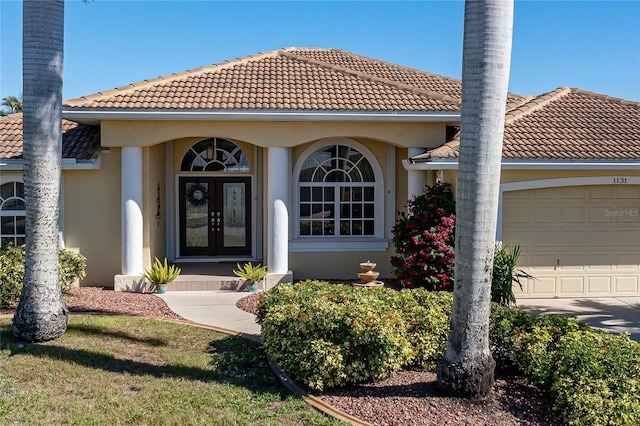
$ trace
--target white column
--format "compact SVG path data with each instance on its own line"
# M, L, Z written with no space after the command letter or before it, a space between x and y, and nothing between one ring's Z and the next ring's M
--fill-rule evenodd
M289 224L287 208L282 199L275 199L273 208L274 212L273 219L273 247L271 251L273 252L272 263L269 264L270 272L277 274L286 274L288 271L288 230Z
M287 208L289 189L289 148L268 148L267 175L268 182L267 189L268 219L267 217L268 229L268 247L267 264L270 272L275 273L286 273L288 269L288 208Z
M136 147L124 147L121 153L121 185L122 219L122 275L140 275L143 271L143 217L142 213L143 197L143 161L142 148Z
M422 195L424 188L427 183L427 175L426 171L422 170L408 170L407 175L408 200L414 196ZM408 153L410 158L417 155L424 153L424 149L418 148L409 148Z

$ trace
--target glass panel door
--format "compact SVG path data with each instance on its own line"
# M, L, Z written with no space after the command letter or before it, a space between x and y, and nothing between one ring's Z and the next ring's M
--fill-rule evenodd
M250 196L250 178L222 177L192 178L185 177L179 179L180 215L180 256L214 256L251 255Z

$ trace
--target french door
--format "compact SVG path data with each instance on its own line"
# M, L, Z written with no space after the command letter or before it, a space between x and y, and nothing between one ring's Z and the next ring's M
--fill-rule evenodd
M250 178L240 177L180 177L179 181L180 237L180 256L251 256L251 209Z

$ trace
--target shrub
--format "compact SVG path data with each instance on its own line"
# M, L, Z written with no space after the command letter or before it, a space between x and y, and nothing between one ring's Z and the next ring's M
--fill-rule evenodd
M452 290L454 281L454 251L455 237L454 233L455 215L455 204L450 185L445 183L426 187L424 194L414 197L407 202L407 212L399 212L399 217L392 229L394 245L397 255L391 257L392 271L400 281L404 287L409 288L423 287L429 290Z
M551 393L555 401L555 409L564 413L566 423L574 425L640 425L640 345L629 339L628 335L615 335L605 332L593 330L581 330L568 333L559 340L557 348L557 357Z
M0 247L0 306L3 308L9 308L17 306L20 296L22 290L25 270L25 257L24 246L17 246L9 245Z
M414 351L413 365L429 371L434 371L446 349L447 344L453 299L453 295L448 292L432 292L425 289L417 289L413 290L403 290L403 293L409 294L416 304L408 303L406 308L409 325L409 339Z
M490 321L490 348L498 369L507 370L519 370L521 366L520 360L522 357L520 339L523 334L530 331L536 321L535 317L524 312L518 309L514 309L493 303L491 308Z
M9 245L0 248L0 306L4 308L13 308L17 306L23 286L25 270L25 245L15 246ZM59 249L59 269L61 290L66 291L72 286L75 280L84 278L86 275L85 271L86 259L83 255L64 249Z
M80 280L86 277L86 257L79 253L64 249L59 249L59 265L60 283L62 291L66 291L73 286L76 280Z
M506 306L516 305L516 299L513 290L514 283L518 284L521 290L523 289L520 279L524 278L529 279L533 279L534 277L516 267L520 252L520 247L516 245L512 247L496 245L493 263L493 269L491 291L491 301Z
M364 289L312 281L294 285L279 285L265 294L258 307L258 321L262 326L263 344L266 350L293 377L314 390L380 379L401 368L418 367L433 369L446 349L453 295L446 292L432 292L422 289L395 291L386 288ZM558 315L532 316L521 311L493 303L491 312L490 325L490 342L492 353L499 369L510 369L524 376L530 383L551 396L555 409L562 412L566 423L577 425L640 425L640 344L629 339L627 335L615 336L606 332L593 330L584 322Z
M262 341L266 351L292 376L312 389L320 390L326 387L333 387L379 379L383 378L407 365L412 359L413 351L407 335L408 327L404 310L396 307L403 305L400 294L390 289L367 289L310 281L298 284L282 284L267 292L258 306L258 321L262 326Z

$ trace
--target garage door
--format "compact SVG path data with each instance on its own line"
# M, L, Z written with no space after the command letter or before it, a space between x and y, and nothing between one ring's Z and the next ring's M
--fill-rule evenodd
M505 192L503 198L503 244L520 244L521 252L519 266L537 279L526 281L523 292L517 292L516 297L593 297L635 295L640 295L640 185L595 185L537 189Z

